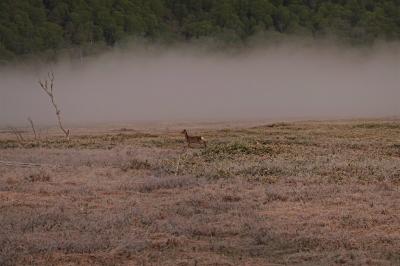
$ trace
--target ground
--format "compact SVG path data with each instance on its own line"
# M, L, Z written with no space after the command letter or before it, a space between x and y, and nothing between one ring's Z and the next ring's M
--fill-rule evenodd
M233 124L181 125L139 128L132 125L122 128L72 129L72 138L68 141L54 133L54 129L43 131L40 141L25 133L22 142L5 129L0 134L0 203L0 265L277 265L281 264L298 265L400 265L400 120L388 120L316 121L238 125ZM179 134L183 127L189 127L189 132L202 135L208 140L208 148L186 149L183 136ZM38 165L20 165L15 162L33 163Z

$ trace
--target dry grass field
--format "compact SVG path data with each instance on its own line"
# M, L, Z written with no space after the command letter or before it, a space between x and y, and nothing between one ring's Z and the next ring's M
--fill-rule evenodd
M0 164L0 265L282 265L400 265L400 120L371 121L296 122L278 123L255 126L198 126L188 128L190 133L203 135L208 141L208 148L186 149L183 136L179 133L185 125L168 128L112 128L95 131L73 130L71 140L67 141L51 132L43 135L41 141L35 141L26 134L23 142L16 141L16 137L4 130L0 133L0 161L32 163L41 165L26 167L14 164Z

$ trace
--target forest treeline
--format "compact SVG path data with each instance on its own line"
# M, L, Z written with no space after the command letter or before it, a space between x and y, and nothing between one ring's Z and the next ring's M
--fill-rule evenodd
M230 43L244 43L251 37L264 32L305 35L315 38L322 38L326 36L334 36L340 40L356 44L369 44L377 40L400 40L400 0L0 0L0 60L8 60L17 56L76 47L113 46L126 38L140 38L151 41L161 40L170 41L189 41L194 39L211 38Z

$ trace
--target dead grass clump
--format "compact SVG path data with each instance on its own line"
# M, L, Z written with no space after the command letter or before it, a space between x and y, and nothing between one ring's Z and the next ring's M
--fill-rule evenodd
M151 243L148 241L143 239L139 239L130 237L127 237L120 241L120 242L117 247L113 249L112 254L115 256L123 256L128 257L138 253L142 252L151 246Z
M122 171L126 172L130 170L147 170L151 168L151 164L146 160L147 161L143 161L138 159L132 159L130 160L122 163L121 168Z
M40 171L35 172L28 175L25 179L26 180L29 182L47 182L51 181L51 177L50 173L44 170L40 170Z
M388 179L393 183L396 184L400 184L400 170L398 170L398 171L391 174Z
M361 129L400 129L400 123L396 122L383 122L377 123L373 122L369 122L367 123L357 124L353 126L353 128L358 129L358 128Z
M64 225L70 223L71 217L68 217L68 214L63 212L63 209L54 207L55 208L40 208L32 209L28 207L24 206L22 207L8 208L4 208L2 212L4 214L0 218L0 223L2 230L17 233L14 235L29 233L38 233L43 232L56 231L65 228Z
M182 166L177 170L178 160L174 160L169 159L165 160L162 160L158 161L153 165L152 170L154 175L157 176L166 176L175 175L173 174L177 175L179 170L179 174L188 172L186 167L185 166L185 171L182 171Z
M0 140L0 149L11 149L21 147L28 149L38 148L61 149L69 149L73 148L80 149L110 149L122 144L130 143L134 142L138 139L150 139L159 137L152 134L135 132L130 134L126 133L95 135L81 135L70 137L70 140L59 136L55 136L47 138L44 138L39 141L29 140L20 141L5 139Z
M390 146L389 147L387 153L389 156L393 156L400 157L400 144L394 144Z
M287 249L288 243L284 240L282 236L280 236L269 227L262 224L262 222L258 220L254 220L250 225L248 235L251 240L250 244L248 248L248 251L255 255L262 256L267 254L264 254L272 251L277 250Z
M88 254L95 253L100 251L104 252L113 247L117 247L138 214L129 204L124 207L111 210L88 209L88 205L84 211L73 204L65 205L61 204L52 208L38 205L34 208L29 207L11 206L3 209L0 219L0 258L1 265L23 265L38 264L26 261L34 256L36 257L51 253L74 254ZM123 249L128 252L134 252L132 245L124 244Z
M152 192L156 190L165 189L186 188L191 187L199 183L198 182L195 178L184 176L178 176L176 177L161 177L163 178L151 177L147 178L146 181L138 186L138 191L143 193L147 193Z
M175 149L178 148L183 148L181 147L185 145L185 141L184 139L162 138L153 138L155 139L150 139L144 143L144 146L147 147L167 148Z
M195 214L194 216L190 217L173 216L163 220L159 220L152 225L152 230L166 232L176 237L184 237L196 239L206 238L210 237L217 238L222 238L234 236L238 236L243 229L244 223L232 222L223 218L228 218L228 215L223 215L220 218L213 215L207 214Z
M209 193L201 192L203 193L198 193L192 196L187 200L183 201L185 205L197 210L196 212L204 214L206 213L215 215L220 214L226 213L234 209L241 208L244 203L239 196L226 195L216 195ZM247 212L246 208L243 208L243 213Z
M115 129L111 131L118 132L135 132L135 129L127 128L123 127L124 128Z
M138 133L124 134L125 133L112 134L100 135L96 136L97 139L105 141L116 142L123 142L127 141L131 139L146 138L155 138L159 136L152 134L144 133L136 132ZM92 136L88 135L90 136L86 136L88 139L92 138Z
M234 177L233 173L227 168L224 168L218 167L214 169L212 166L204 171L198 172L197 175L199 177L205 178L209 180L226 179L230 179Z
M303 136L299 135L301 136L285 136L282 140L276 141L277 143L287 145L293 146L294 145L314 147L318 147L320 144L315 142L315 140L313 140L311 136Z
M292 124L284 122L278 122L276 123L268 124L264 126L253 127L258 129L261 128L285 128L291 126Z
M222 199L223 201L230 202L239 202L241 199L241 197L237 195L229 194L227 194L223 196Z
M15 239L8 233L0 231L0 265L8 266L15 265L16 265L15 261L17 257L21 254L19 254L19 250L15 245Z
M340 221L340 225L345 228L358 229L368 229L374 225L374 220L377 221L377 220L361 216L362 215L353 214L349 213L342 216Z
M223 143L215 144L208 148L203 151L200 155L212 160L218 158L228 158L232 156L243 155L273 155L273 150L269 146L252 144L248 143L240 142L236 142L232 143Z
M285 192L280 190L275 187L268 186L265 191L265 199L264 203L267 203L275 201L286 201L289 199L288 195L285 194Z
M261 164L243 169L238 172L239 175L250 176L255 177L262 176L281 176L285 174L285 169L277 165L274 165L270 163L265 163Z
M0 140L0 149L14 149L20 147L20 143L18 141L14 140Z

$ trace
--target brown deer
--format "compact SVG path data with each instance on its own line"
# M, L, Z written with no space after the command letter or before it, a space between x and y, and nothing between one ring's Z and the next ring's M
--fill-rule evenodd
M207 144L205 138L201 136L190 136L185 128L181 133L184 134L189 148L190 148L192 143L196 144L198 143L203 145L205 149L207 146Z

